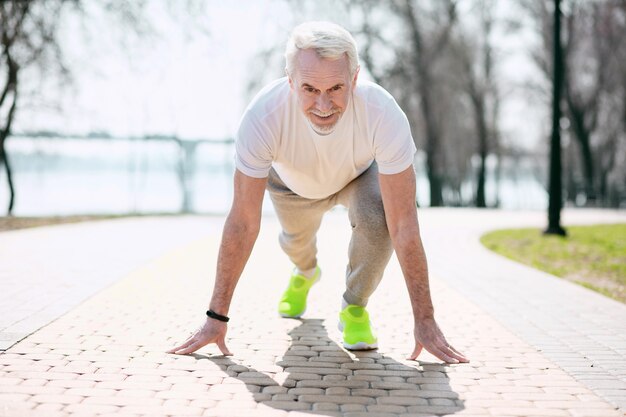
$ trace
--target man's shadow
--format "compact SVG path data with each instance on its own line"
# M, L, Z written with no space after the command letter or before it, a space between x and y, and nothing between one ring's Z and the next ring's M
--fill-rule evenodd
M245 383L257 402L276 409L288 411L295 410L312 414L333 416L355 411L359 415L381 416L411 414L438 415L451 414L464 409L463 401L459 400L458 394L450 388L446 365L434 363L415 362L415 366L407 366L376 351L353 351L349 353L330 339L321 319L300 319L301 324L288 333L292 340L291 345L277 364L285 370L278 382L266 374L234 362L222 356L192 355L199 360L211 360L223 371Z

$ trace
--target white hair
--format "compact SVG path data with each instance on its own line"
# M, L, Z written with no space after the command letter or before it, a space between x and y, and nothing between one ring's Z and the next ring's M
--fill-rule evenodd
M359 66L358 56L356 42L350 33L342 27L334 23L319 21L312 21L303 23L295 27L291 33L288 39L285 52L286 64L286 70L289 75L293 74L297 52L301 50L314 49L319 57L332 60L338 59L345 55L347 58L351 77L355 74Z

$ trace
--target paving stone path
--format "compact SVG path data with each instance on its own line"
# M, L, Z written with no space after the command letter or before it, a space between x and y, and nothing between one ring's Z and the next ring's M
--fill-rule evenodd
M545 224L543 213L424 209L420 211L422 232L429 260L432 290L438 321L452 344L472 358L469 364L445 366L425 352L418 362L405 360L413 346L410 305L398 263L394 258L368 308L378 332L380 349L368 352L348 352L340 347L340 334L336 328L350 229L344 212L340 210L328 214L318 237L323 278L311 291L309 308L302 320L280 319L274 310L292 267L277 246L278 222L268 215L232 303L228 343L235 356L224 358L213 345L188 356L168 355L164 351L181 341L202 321L211 288L223 218L194 217L115 220L0 234L0 339L5 341L0 354L0 416L306 416L311 415L361 417L456 415L469 416L625 416L626 406L626 307L583 288L501 258L480 247L477 238L491 228ZM587 211L565 211L564 224L611 222L626 222L626 213Z

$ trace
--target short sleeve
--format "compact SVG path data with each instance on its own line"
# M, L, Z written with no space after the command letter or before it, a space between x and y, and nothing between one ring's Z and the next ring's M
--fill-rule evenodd
M250 112L246 112L242 118L237 132L235 138L235 148L236 152L235 159L236 168L246 175L255 178L264 178L268 176L273 159L274 153L272 149L273 137L271 130L268 126L260 121Z
M395 101L392 98L382 110L380 118L374 130L374 141L375 159L378 165L378 169L381 174L394 174L402 172L412 165L416 149L411 133L409 123L407 117Z

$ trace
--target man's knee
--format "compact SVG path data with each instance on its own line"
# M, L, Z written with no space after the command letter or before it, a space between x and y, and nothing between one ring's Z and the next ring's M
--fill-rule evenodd
M289 247L294 246L299 247L307 245L314 243L315 239L315 233L304 233L294 234L286 233L284 230L279 236L279 241L282 247Z
M354 205L351 220L353 229L359 228L361 232L370 237L385 240L389 239L389 234L387 226L384 208L380 194L377 198L371 198Z

